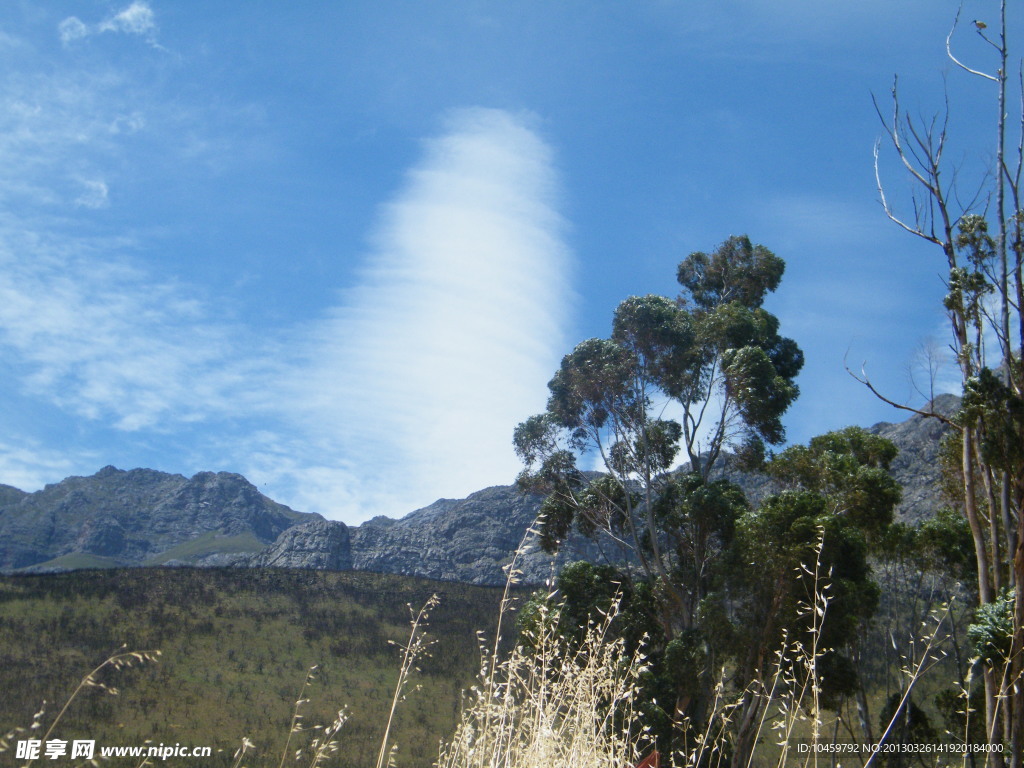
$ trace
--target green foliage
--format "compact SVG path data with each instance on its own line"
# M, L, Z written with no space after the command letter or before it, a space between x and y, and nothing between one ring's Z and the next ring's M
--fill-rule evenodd
M672 547L674 554L673 576L685 598L685 626L693 626L697 619L698 608L707 595L719 586L722 578L723 554L732 546L737 521L748 508L747 500L739 487L725 479L707 483L698 473L675 474L655 503L654 510L658 526Z
M1024 399L1003 382L994 372L987 368L982 368L976 376L970 378L965 384L958 421L963 424L978 423L983 425L980 436L982 458L990 467L1010 473L1011 477L1020 478L1024 473ZM1018 486L1024 481L1017 479Z
M583 448L591 438L592 431L603 429L610 417L628 424L642 419L644 400L630 387L634 361L629 350L613 340L591 339L581 343L565 358L548 387L551 393L548 403L548 410L557 425L571 431L574 447Z
M920 572L938 572L947 574L953 579L967 583L977 580L976 557L969 525L963 514L949 507L941 507L934 516L914 525L903 523L893 523L877 541L876 550L880 558L888 561L907 560Z
M679 450L679 441L682 435L682 426L673 420L654 419L648 421L641 429L612 445L608 457L609 468L618 476L625 477L654 473L659 474L669 470Z
M1013 632L1014 596L1010 589L1004 589L994 602L980 605L975 612L974 620L968 628L967 634L977 658L984 663L999 667L1010 655Z
M892 521L893 512L901 497L900 485L887 471L897 452L896 446L890 441L857 427L851 427L812 438L808 446L794 446L785 450L771 461L768 467L770 474L793 487L810 488L828 497L834 514L847 518L849 522L870 534L879 535Z
M305 725L330 724L340 707L348 704L351 715L339 734L347 766L374 766L401 661L393 643L404 644L409 634L409 605L421 606L435 591L442 601L432 612L427 634L438 642L412 682L423 690L409 692L392 731L402 766L430 766L436 760L438 740L452 731L458 719L463 690L470 685L480 663L475 633L496 623L500 590L369 573L230 569L149 569L91 571L0 579L0 722L6 728L28 725L43 700L49 701L47 723L76 681L123 643L134 649L161 649L161 663L127 670L111 681L121 692L115 697L93 688L82 693L59 724L56 738L91 738L104 745L138 745L146 741L213 746L219 750L209 764L226 766L243 736L256 743L256 764L277 764L300 686L311 665L321 666L303 709Z
M969 267L955 267L950 270L949 291L943 301L946 310L961 318L974 328L979 328L985 323L985 310L983 302L995 290L987 275L995 255L995 243L988 233L988 222L980 215L969 214L962 217L958 226L958 233L954 240L954 245L966 258Z
M540 545L548 552L555 552L568 534L575 522L577 529L585 535L595 535L601 530L621 537L628 526L625 511L636 505L636 495L625 490L622 485L610 477L599 477L583 485L583 475L569 475L562 486L564 492L555 491L545 498L539 511L540 527Z
M689 300L699 308L705 310L735 301L747 307L760 307L767 293L775 291L781 280L785 266L783 260L764 247L752 245L748 237L731 237L712 254L696 252L678 266L677 279L687 292Z
M740 666L744 679L755 679L769 652L778 644L783 633L809 632L812 618L803 609L818 590L826 590L829 601L829 617L816 640L830 650L821 661L833 674L823 676L825 696L832 702L856 689L856 676L844 653L858 637L858 630L877 610L880 594L869 563L869 541L881 537L891 523L901 492L887 469L896 452L891 442L858 429L851 428L813 438L807 446L792 446L768 463L768 472L788 485L788 489L765 498L757 509L744 514L737 523L734 591L742 646L747 649Z
M692 316L667 297L649 295L642 297L630 297L620 303L613 316L612 339L625 349L630 350L643 375L657 381L671 396L677 396L700 357L701 351L697 343L697 333Z

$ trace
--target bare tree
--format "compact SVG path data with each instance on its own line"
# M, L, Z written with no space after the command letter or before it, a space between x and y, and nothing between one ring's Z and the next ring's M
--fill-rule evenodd
M875 170L879 196L887 217L902 229L942 249L949 275L944 303L950 321L952 348L960 371L966 406L953 424L961 435L960 468L964 512L971 530L977 562L979 604L993 603L1003 588L1013 588L1015 608L1010 656L1001 664L985 668L986 720L990 740L1012 743L1012 768L1021 768L1024 745L1024 669L1024 515L1020 514L1023 477L1006 450L999 452L1000 441L1012 440L1021 430L1007 404L1022 396L1019 351L1014 354L1014 324L1021 344L1022 268L1024 218L1020 205L1020 182L1024 153L1024 108L1015 156L1007 151L1007 96L1010 55L1007 39L1006 0L1001 0L998 23L973 22L974 31L995 54L995 72L966 64L954 51L953 40L962 27L958 11L946 41L947 55L959 70L994 86L996 97L994 166L975 194L962 198L957 169L944 156L950 137L948 94L942 111L930 120L912 119L903 113L896 79L891 90L891 111L884 112L876 99L875 107L886 133L886 143L914 184L908 213L900 213L887 196L881 170L881 141L875 147ZM996 346L998 377L988 365L987 346ZM877 395L893 405L863 375L858 377ZM1024 104L1024 78L1019 60L1016 64ZM991 235L985 213L994 220ZM1003 390L991 383L998 378Z

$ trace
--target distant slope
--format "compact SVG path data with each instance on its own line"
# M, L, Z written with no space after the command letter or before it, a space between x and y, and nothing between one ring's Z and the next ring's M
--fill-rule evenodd
M430 614L426 633L435 643L400 706L394 732L399 766L425 768L436 760L438 739L452 734L463 691L471 685L479 665L477 630L493 635L501 593L497 590L378 574L246 569L151 568L0 577L0 733L29 725L45 699L44 730L84 675L125 642L130 650L162 650L159 663L104 674L101 681L120 689L116 697L96 688L85 689L53 734L53 739L87 738L105 746L136 746L145 742L210 746L223 751L200 763L211 768L231 765L231 756L244 736L256 744L256 753L245 765L278 765L295 703L309 667L320 664L318 678L302 695L311 701L301 709L306 727L331 723L341 706L349 706L350 716L339 737L345 767L373 766L400 664L399 648L409 635L409 604L418 609L435 592L442 601ZM295 734L288 752L308 742L309 734ZM167 765L198 765L196 761L169 761Z

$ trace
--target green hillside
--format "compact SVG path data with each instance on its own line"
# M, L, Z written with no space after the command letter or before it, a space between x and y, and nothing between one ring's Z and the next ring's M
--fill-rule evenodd
M311 700L302 709L305 725L329 724L344 705L351 716L340 733L345 766L373 766L399 667L399 650L388 641L404 644L410 629L409 605L418 608L435 592L442 602L431 613L427 635L436 641L402 707L394 731L399 766L427 766L436 758L439 737L453 732L463 690L471 684L479 662L476 631L493 632L500 598L499 590L370 573L231 569L163 569L101 570L3 578L0 588L0 728L27 727L45 699L44 731L81 678L123 644L132 650L162 650L160 661L104 674L103 681L118 688L116 697L94 687L81 693L58 726L53 737L96 739L98 745L182 744L214 747L214 758L180 764L226 765L244 736L254 742L257 754L247 765L278 765L294 706L309 666L321 664L316 680L303 696ZM298 733L289 745L290 752L310 736Z

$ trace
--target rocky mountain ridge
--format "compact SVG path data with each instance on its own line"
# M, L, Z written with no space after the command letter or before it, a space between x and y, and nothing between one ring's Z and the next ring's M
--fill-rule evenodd
M275 567L379 571L479 584L504 584L505 570L537 514L541 500L508 486L489 487L460 500L443 499L399 519L375 518L355 527L314 514L297 512L264 496L240 474L201 472L190 478L146 469L120 470L107 466L91 477L71 477L32 494L0 484L0 572L32 572L94 567L172 565ZM870 430L894 441L901 449L892 471L905 490L899 516L912 522L931 514L940 504L938 455L940 438L946 429L940 421L915 415L903 422L877 424ZM599 554L595 543L573 536L554 560L533 546L516 561L524 581L541 582L562 563ZM764 476L737 473L726 465L724 473L741 484L753 499L770 490ZM941 395L932 406L938 413L953 413L959 399Z
M71 477L31 494L5 486L0 491L0 571L35 570L60 570L80 567L127 566L193 563L216 565L230 563L235 553L260 551L274 542L283 531L317 516L299 513L264 496L240 474L201 472L190 478L148 469L120 470L108 465L91 477Z

